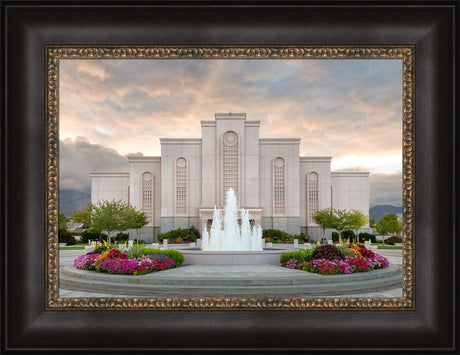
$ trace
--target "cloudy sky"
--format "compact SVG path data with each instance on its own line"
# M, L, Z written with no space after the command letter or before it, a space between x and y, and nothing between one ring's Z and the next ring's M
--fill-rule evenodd
M60 59L60 115L59 119L60 149L60 188L90 191L89 171L127 171L127 154L160 155L159 137L201 137L200 120L213 120L215 112L246 112L248 119L261 121L260 137L301 137L300 155L333 155L332 168L336 170L365 170L371 172L371 206L378 204L391 204L401 207L402 127L402 64L400 60L336 59L289 60L283 59L233 59L229 60L173 59L96 59L88 60Z

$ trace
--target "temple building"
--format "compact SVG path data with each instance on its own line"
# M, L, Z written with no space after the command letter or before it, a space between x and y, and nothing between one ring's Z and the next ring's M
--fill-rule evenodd
M160 138L162 156L129 156L129 172L91 172L91 203L101 200L122 200L145 212L150 223L142 231L142 239L151 242L158 233L180 228L196 227L201 231L211 224L214 206L221 207L225 205L225 192L231 188L235 191L240 208L249 209L251 218L264 229L279 229L292 234L306 233L313 239L319 239L320 229L311 216L318 210L331 207L338 209L357 209L369 215L369 172L331 172L331 156L299 156L300 138L259 138L260 121L248 120L245 113L216 113L214 120L201 120L202 138Z

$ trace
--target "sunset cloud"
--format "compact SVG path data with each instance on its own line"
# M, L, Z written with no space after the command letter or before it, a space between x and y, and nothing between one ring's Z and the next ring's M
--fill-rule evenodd
M179 59L175 60L111 59L83 60L69 59L60 61L60 140L75 142L78 137L85 137L88 144L115 150L120 157L132 152L140 152L146 155L160 155L159 137L201 137L200 120L213 120L215 112L246 112L250 120L261 120L260 137L302 137L300 149L302 155L333 155L333 169L347 170L361 168L375 174L396 174L401 172L402 86L402 64L400 60L372 60L364 59L284 60L223 60Z

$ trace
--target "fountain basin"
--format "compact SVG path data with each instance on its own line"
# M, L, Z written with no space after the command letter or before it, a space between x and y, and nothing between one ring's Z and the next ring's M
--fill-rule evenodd
M185 258L185 265L249 265L264 264L279 265L280 255L290 249L266 249L262 251L212 251L192 250L180 249Z

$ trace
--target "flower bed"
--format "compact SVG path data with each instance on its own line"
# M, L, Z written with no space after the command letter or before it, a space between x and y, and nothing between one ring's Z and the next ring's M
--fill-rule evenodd
M389 265L389 261L380 255L369 250L361 245L354 245L346 251L352 251L355 256L347 256L342 257L343 254L337 248L337 252L331 252L334 247L329 246L326 254L321 249L321 253L312 253L312 260L298 261L297 259L291 258L286 261L282 262L282 266L292 269L297 269L326 275L341 274L349 274L359 272L365 272L378 269L381 269ZM314 258L315 255L326 255L328 257Z
M112 274L133 275L140 275L172 268L178 266L174 260L162 254L155 254L145 255L135 258L128 258L126 253L114 249L110 249L102 253L90 253L77 257L74 261L74 266L79 269L94 271L104 272Z

